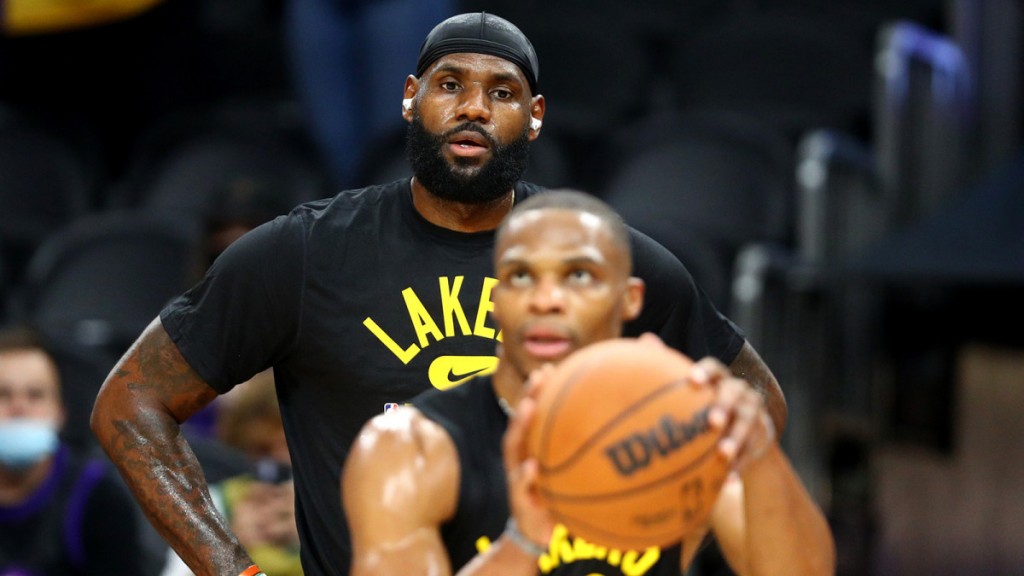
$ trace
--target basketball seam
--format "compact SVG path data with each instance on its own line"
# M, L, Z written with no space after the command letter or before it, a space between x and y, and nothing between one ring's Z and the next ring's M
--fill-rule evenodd
M563 461L554 465L548 465L540 464L540 470L547 474L557 474L563 469L570 466L593 446L603 436L606 431L648 404L653 398L666 393L679 384L685 384L686 380L673 380L663 385L645 396L638 399L626 410L620 413L614 418L605 423ZM549 417L547 423L554 421L558 412L553 412L554 415Z
M557 492L544 488L539 488L539 491L546 500L553 502L557 500L564 502L590 502L632 495L634 493L641 492L674 480L704 462L708 457L716 451L717 442L697 458L689 462L681 468L667 475L643 484L615 492L608 492L599 494L575 495Z
M549 432L562 403L563 397L568 394L571 390L578 382L580 373L589 366L592 362L586 362L574 371L566 380L564 385L558 392L557 396L553 399L548 412L549 417L543 421L543 426L538 444L538 461L540 469L544 471L545 467L541 462L545 459L540 456L547 455L551 437L554 436Z

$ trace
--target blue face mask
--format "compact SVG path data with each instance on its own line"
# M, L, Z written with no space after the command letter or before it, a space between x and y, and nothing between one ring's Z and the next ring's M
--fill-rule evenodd
M0 421L0 466L15 469L24 469L36 464L56 451L58 444L58 436L53 422L49 420L22 418L17 418Z

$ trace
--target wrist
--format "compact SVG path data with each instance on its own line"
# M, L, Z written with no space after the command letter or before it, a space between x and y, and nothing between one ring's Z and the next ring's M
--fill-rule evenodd
M539 557L547 552L546 547L539 544L529 538L520 531L513 517L509 517L504 531L504 535L521 550L534 557Z
M241 572L238 576L266 576L266 574L260 570L257 565L253 564Z
M785 456L777 442L774 441L760 449L747 460L739 472L741 477L745 479L749 476L757 474L765 470L770 470L778 467L780 459L784 459Z

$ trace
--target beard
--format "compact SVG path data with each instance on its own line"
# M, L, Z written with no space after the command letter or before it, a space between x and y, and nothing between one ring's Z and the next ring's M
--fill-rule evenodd
M484 204L497 200L509 192L525 171L528 162L529 152L528 127L518 138L507 144L500 144L475 123L466 122L445 133L438 135L427 131L417 113L407 129L406 152L415 176L433 195L445 200L468 204ZM468 158L456 158L453 166L443 155L442 150L451 134L467 130L476 132L486 139L490 147L492 158L481 166L476 165L476 160Z

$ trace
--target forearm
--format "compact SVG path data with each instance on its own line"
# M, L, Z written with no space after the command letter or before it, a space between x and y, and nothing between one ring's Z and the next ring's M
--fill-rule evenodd
M747 565L754 576L780 574L805 575L832 575L835 569L835 553L832 535L823 513L813 500L777 444L773 444L762 457L751 463L743 473L744 503L746 526Z
M152 323L139 340L118 364L100 390L93 411L91 425L97 440L118 469L149 520L162 536L198 576L235 576L251 564L246 553L215 508L199 463L184 437L179 424L211 401L217 394L186 363L157 320Z
M112 415L96 427L96 435L105 451L117 467L148 519L186 564L199 576L235 576L252 563L215 508L199 463L180 430L178 423L169 415L145 409L136 409L134 413Z

